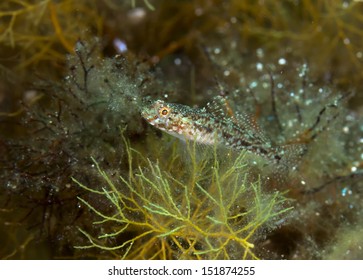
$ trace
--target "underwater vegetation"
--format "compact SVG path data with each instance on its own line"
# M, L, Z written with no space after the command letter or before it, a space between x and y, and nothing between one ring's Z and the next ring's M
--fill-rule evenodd
M174 146L170 153L168 163L173 163L169 170L161 163L155 163L144 157L126 143L129 166L129 174L120 177L117 184L94 162L105 182L102 191L91 189L74 179L79 186L96 195L105 196L117 213L105 214L96 209L80 197L81 202L97 214L101 220L94 222L94 225L112 224L112 232L104 232L96 238L81 230L92 244L78 247L83 249L96 248L103 250L111 250L115 257L138 259L252 259L257 258L253 252L253 241L257 232L268 229L273 226L273 221L291 208L284 206L286 200L280 192L262 193L260 181L249 182L247 178L247 167L244 163L244 152L236 157L230 157L231 162L221 168L215 148L207 151L214 156L203 158L196 150L196 144L187 143L189 161L183 161ZM133 171L134 157L145 162L145 167L139 166L138 171ZM118 245L117 240L130 230L133 235ZM175 168L182 171L176 174Z
M61 85L42 81L39 85L34 98L44 97L41 101L36 103L31 110L26 109L26 113L17 126L25 126L29 129L16 139L11 139L2 143L6 158L3 159L6 164L1 174L7 178L5 186L10 195L4 200L5 205L12 202L13 192L21 193L22 199L25 208L30 208L23 214L30 220L35 217L34 223L41 223L44 234L54 235L58 233L53 227L61 227L64 238L67 229L73 231L72 227L68 228L57 219L67 222L77 218L80 213L77 200L78 191L71 186L71 177L78 173L89 173L84 167L91 161L90 156L94 155L97 159L118 165L123 159L123 144L113 136L119 134L119 128L122 124L122 118L126 121L139 115L137 107L133 108L134 96L142 91L142 81L147 78L142 73L142 67L131 63L126 63L127 58L120 58L116 61L110 60L94 61L99 55L95 49L86 49L84 44L80 42L76 45L75 56L69 57L69 64L70 74L64 78ZM112 97L117 87L122 85L122 102ZM140 130L140 124L135 126L129 125L127 131L130 136ZM105 67L111 71L105 76L98 72L97 67ZM138 74L135 80L129 76L121 74L123 69L132 76L138 68ZM105 123L110 124L114 121L114 127L104 127ZM115 109L113 102L117 102L124 107L118 105ZM59 207L60 211L53 211L53 207ZM140 87L136 87L137 78L140 82ZM35 140L29 146L29 139ZM17 162L11 159L17 156ZM97 155L91 150L98 150ZM110 73L114 71L115 77Z
M0 15L1 23L0 40L3 49L7 53L7 57L3 51L3 64L11 69L15 70L19 73L24 69L33 65L39 67L44 67L44 61L48 65L58 61L64 61L64 51L72 53L75 42L79 37L82 30L95 28L96 34L101 35L102 27L102 18L95 10L97 1L52 1L48 0L40 1L23 1L11 0L2 2ZM18 62L16 65L10 65L11 59L5 60L5 59L14 56ZM81 22L79 19L83 14L87 14Z
M363 121L361 30L363 2L357 1L216 1L69 1L9 1L0 3L0 244L0 259L50 259L54 258L131 259L363 259L362 243ZM183 109L193 121L201 117L207 104L222 101L210 116L217 120L207 131L230 125L218 143L178 139L150 125L140 114L157 100ZM237 143L246 138L252 148ZM265 152L274 155L275 160L265 156ZM280 165L279 158L289 159Z

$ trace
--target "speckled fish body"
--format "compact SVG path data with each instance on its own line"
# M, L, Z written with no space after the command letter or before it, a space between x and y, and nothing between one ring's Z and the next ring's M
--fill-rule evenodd
M228 116L221 111L211 110L207 107L203 108L193 108L183 105L165 102L161 100L158 100L143 108L142 115L151 125L185 141L188 140L196 141L203 144L210 145L216 144L226 146L236 150L246 150L273 160L279 161L285 152L281 147L272 147L269 141L251 121L247 116L241 115L234 117Z

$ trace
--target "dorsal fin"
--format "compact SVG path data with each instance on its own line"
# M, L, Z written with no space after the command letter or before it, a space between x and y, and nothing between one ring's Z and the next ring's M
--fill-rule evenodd
M249 139L259 140L260 144L266 143L270 143L270 141L262 131L256 121L254 117L248 114L234 112L231 105L229 100L226 97L218 95L219 96L214 97L211 102L209 102L205 108L206 112L210 113L215 117L228 122L234 123L245 135L249 135Z
M210 113L211 114L216 117L224 118L231 118L230 113L228 109L228 102L226 98L218 95L213 98L212 101L208 102L206 106L205 107L206 112Z
M243 126L249 131L254 134L254 136L258 138L264 143L271 143L270 139L263 132L258 124L258 123L255 117L249 114L241 113L236 113L235 116L236 122L238 126Z

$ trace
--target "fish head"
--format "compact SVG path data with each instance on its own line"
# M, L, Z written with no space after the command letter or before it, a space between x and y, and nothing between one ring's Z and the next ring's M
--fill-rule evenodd
M149 123L159 129L165 131L174 136L179 136L184 134L186 128L190 123L188 117L189 107L182 105L170 103L160 100L155 100L151 104L144 106L141 112L142 117Z

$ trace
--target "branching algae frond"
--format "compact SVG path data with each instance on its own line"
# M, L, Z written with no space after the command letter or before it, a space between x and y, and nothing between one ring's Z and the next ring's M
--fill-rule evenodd
M80 35L85 36L87 32L100 34L103 27L103 20L98 9L101 5L97 5L96 1L73 1L65 0L57 1L45 0L41 1L15 0L8 1L1 1L0 6L0 21L1 19L0 33L1 53L8 57L10 62L9 67L19 73L19 71L35 65L38 67L37 71L42 70L44 74L56 73L54 72L55 61L64 61L64 53L73 53L73 46ZM17 59L11 57L17 55Z
M100 218L94 225L113 230L94 237L83 230L80 231L88 238L90 244L77 247L82 249L95 248L111 251L117 258L132 259L258 259L253 250L255 241L274 219L290 209L282 206L287 201L281 193L264 194L261 190L259 181L250 183L246 178L247 168L244 162L244 153L226 163L220 163L217 159L217 150L211 151L212 157L196 160L196 142L187 143L188 156L190 156L189 167L177 168L168 173L161 164L144 157L127 143L129 173L120 177L120 181L116 182L94 162L105 183L100 192L73 179L83 189L106 198L114 208L114 214L105 214L80 197L80 201ZM134 161L142 161L145 165L144 169L140 166L134 169ZM177 156L174 151L169 157L171 162Z

